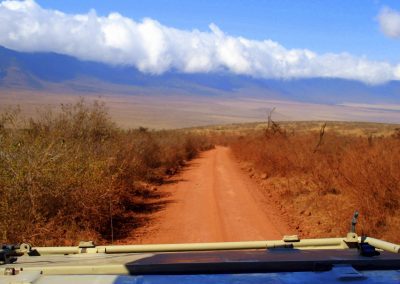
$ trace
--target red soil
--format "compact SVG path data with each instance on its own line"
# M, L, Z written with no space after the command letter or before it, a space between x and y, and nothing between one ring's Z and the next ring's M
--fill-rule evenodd
M288 226L274 207L261 192L259 186L240 168L240 164L234 159L230 149L226 147L216 147L215 149L205 152L198 158L191 161L187 168L171 179L169 183L158 188L159 192L166 192L170 193L168 198L170 202L164 209L154 214L152 221L138 232L139 236L125 242L134 243L173 243L206 242L238 241L255 240L281 239L284 234L290 233Z

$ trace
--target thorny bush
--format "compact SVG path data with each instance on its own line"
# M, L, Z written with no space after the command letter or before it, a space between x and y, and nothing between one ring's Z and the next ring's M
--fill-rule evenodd
M90 105L82 101L76 104L61 105L61 112L53 113L49 111L41 113L39 118L22 121L17 111L0 114L0 207L0 238L2 243L13 243L28 242L38 245L52 245L75 244L80 240L90 239L100 242L107 242L113 237L123 237L126 232L138 225L137 213L133 209L140 198L146 195L148 190L146 186L151 183L160 182L166 172L175 172L184 161L193 158L200 151L211 147L203 137L184 131L150 131L144 128L133 130L121 130L111 120L103 104L96 102ZM112 229L110 224L111 220L115 221Z
M320 138L317 132L307 132L265 136L260 130L234 140L231 144L234 152L239 159L251 163L264 177L263 183L267 194L279 204L300 234L311 237L322 237L343 235L348 231L350 219L355 209L360 211L360 224L358 232L393 241L399 242L400 213L400 142L397 132L387 137L370 137L342 135L332 131L325 133L322 142L318 145Z

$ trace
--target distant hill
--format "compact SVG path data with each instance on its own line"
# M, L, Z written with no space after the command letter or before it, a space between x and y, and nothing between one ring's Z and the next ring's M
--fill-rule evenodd
M22 89L54 92L101 93L159 95L180 94L178 95L207 96L252 97L327 104L356 103L387 104L400 104L400 81L392 81L382 85L368 85L361 82L348 80L319 78L286 80L270 79L260 79L223 72L218 73L185 74L172 71L159 75L143 74L134 67L122 66L112 66L100 63L84 61L68 56L52 53L27 53L14 51L0 46L0 90Z

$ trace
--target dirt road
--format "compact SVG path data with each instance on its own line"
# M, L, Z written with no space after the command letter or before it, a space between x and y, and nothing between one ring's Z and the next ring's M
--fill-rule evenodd
M156 213L153 220L140 239L139 243L174 243L234 241L276 239L280 239L288 230L287 226L281 221L277 211L273 209L260 191L257 185L240 167L233 157L229 148L223 147L216 147L215 149L205 152L198 158L190 162L189 166L171 180L169 184L162 186L157 190L171 193L168 198L171 202L162 210Z

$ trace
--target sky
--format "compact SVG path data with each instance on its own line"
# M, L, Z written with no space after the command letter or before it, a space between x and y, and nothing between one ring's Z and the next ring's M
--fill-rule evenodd
M346 0L216 0L209 1L203 0L194 1L170 0L125 1L127 0L89 1L72 0L66 1L38 0L42 7L56 9L70 13L84 13L94 8L99 15L106 15L112 12L118 12L128 17L138 20L148 17L155 19L164 25L187 30L197 29L202 30L207 30L209 24L214 23L222 30L231 35L260 40L271 39L278 42L288 48L307 48L320 53L331 52L348 52L352 54L361 56L365 55L372 59L381 60L400 61L400 42L386 37L380 32L377 17L382 7L390 7L395 10L400 10L400 1Z
M9 1L0 2L0 45L23 51L52 51L71 55L84 60L91 60L114 64L133 65L143 72L159 74L172 69L184 72L210 72L226 70L234 73L266 78L329 77L353 79L373 84L400 79L400 1L358 0L305 1L301 0L235 0L191 1L169 0L126 1L122 0L96 1L66 1L30 0L25 2Z

